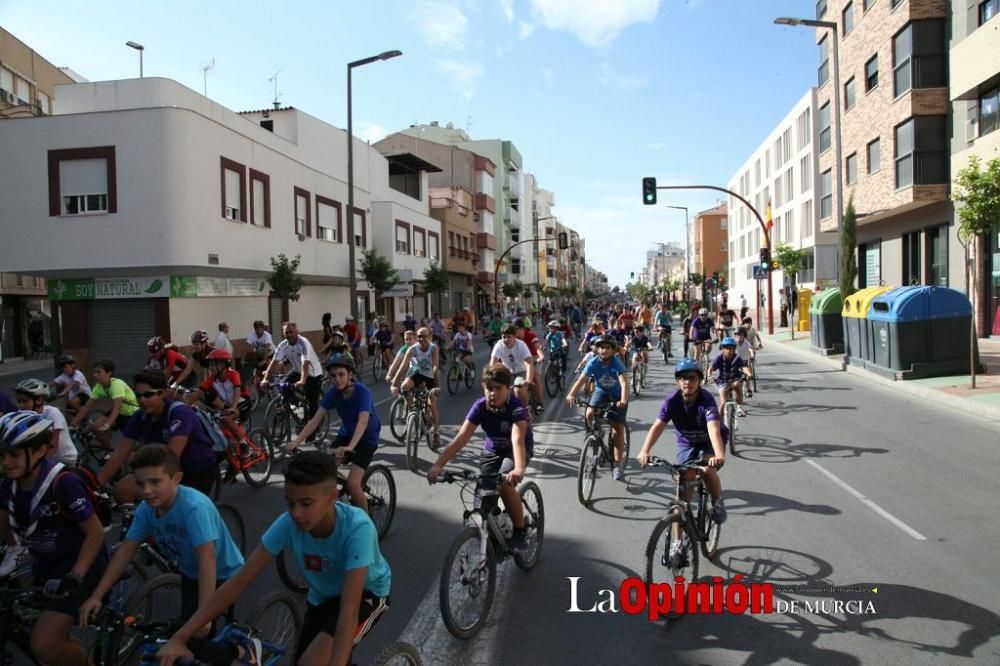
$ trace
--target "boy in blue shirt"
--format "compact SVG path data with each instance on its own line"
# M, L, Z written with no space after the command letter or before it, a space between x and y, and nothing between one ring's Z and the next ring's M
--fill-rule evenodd
M338 500L337 465L332 456L319 452L306 452L292 459L286 472L285 495L288 511L279 516L261 538L261 544L248 558L245 565L203 605L158 653L162 665L169 666L179 658L192 656L184 646L197 630L225 611L272 561L278 555L287 548L308 582L307 608L294 656L288 663L345 664L349 662L352 649L372 628L388 608L391 579L390 568L379 550L375 526L364 511Z
M137 506L125 540L118 546L110 563L91 595L80 607L80 624L85 627L95 618L102 605L102 599L123 574L142 542L152 537L169 559L177 561L181 579L181 621L186 620L211 597L217 587L231 577L243 565L244 560L212 500L197 490L181 485L180 461L172 450L162 444L148 444L139 449L131 459L131 464L143 502ZM200 660L229 663L235 659L235 646L202 641L192 641L192 647L198 654ZM197 639L205 638L211 629L207 623L195 633Z
M624 428L626 420L629 392L625 366L618 354L618 347L616 339L610 336L605 336L596 342L599 356L591 360L568 392L566 400L571 407L575 404L575 396L589 378L594 381L595 389L591 396L585 416L588 430L593 423L595 408L608 403L614 403L615 410L607 414L614 432L615 466L612 472L614 480L621 480L624 448Z
M741 417L746 416L743 401L742 383L738 381L744 376L750 377L751 373L749 366L736 352L737 342L733 337L724 337L720 344L722 351L714 360L710 368L710 372L718 372L715 382L719 388L722 403L728 402L730 389L734 392L737 405L737 415Z
M561 329L561 325L558 320L553 320L548 323L548 332L545 337L549 354L550 362L555 362L560 359L565 370L566 354L568 346L564 333Z

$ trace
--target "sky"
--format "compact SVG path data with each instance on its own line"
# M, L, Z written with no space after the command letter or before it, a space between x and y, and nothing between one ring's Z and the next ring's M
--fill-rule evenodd
M814 0L373 0L265 3L257 0L201 2L73 2L0 0L0 24L53 64L70 67L91 81L137 77L138 53L124 45L130 40L144 44L144 75L172 78L207 95L236 111L269 107L275 96L274 74L280 101L342 128L346 125L346 63L386 50L401 49L403 56L354 70L353 113L355 134L373 141L415 123L452 122L475 138L512 140L523 157L523 168L536 175L540 186L555 193L555 215L587 239L586 259L621 287L644 266L645 254L657 242L684 242L684 212L663 205L688 206L692 215L717 204L714 194L694 191L660 191L659 206L642 205L641 178L655 175L660 185L709 184L722 187L815 80L818 57L813 30L773 25L775 16L813 16Z

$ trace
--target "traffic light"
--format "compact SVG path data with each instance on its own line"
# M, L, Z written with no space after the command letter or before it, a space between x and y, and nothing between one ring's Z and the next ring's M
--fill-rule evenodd
M630 278L633 279L635 278L635 274L634 272L630 272Z
M657 203L657 191L656 178L652 177L645 177L642 182L643 188L643 203L646 205L653 205Z
M760 260L760 264L770 269L770 263L771 265L770 257L770 253L769 248L763 246L760 250L760 254L759 256Z
M558 248L563 251L569 247L568 240L568 234L565 232L560 232L558 235Z

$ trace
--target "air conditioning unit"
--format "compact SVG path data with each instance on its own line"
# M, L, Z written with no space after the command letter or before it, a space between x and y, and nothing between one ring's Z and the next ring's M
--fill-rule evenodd
M4 97L5 102L12 105L16 105L18 100L16 96L13 92L7 91Z

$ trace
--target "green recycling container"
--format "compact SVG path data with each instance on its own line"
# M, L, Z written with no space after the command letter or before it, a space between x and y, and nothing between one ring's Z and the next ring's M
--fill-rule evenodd
M825 355L838 354L844 352L844 333L842 313L842 299L839 289L826 289L813 296L809 312L810 322L810 345L813 350Z

